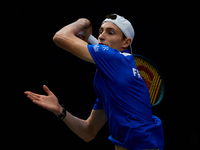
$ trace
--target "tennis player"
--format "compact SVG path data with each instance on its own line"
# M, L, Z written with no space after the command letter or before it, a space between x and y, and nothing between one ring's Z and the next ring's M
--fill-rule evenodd
M159 118L153 115L150 102L150 98L148 90L136 67L134 58L130 51L132 42L134 37L134 30L130 22L123 17L116 14L111 14L103 21L99 30L98 45L90 45L86 42L92 31L91 22L87 19L80 19L64 27L56 33L53 39L56 45L85 61L96 64L97 70L94 79L94 88L97 98L90 115L87 120L80 119L74 116L65 110L64 106L60 105L57 98L49 89L46 85L42 86L48 95L46 96L27 91L25 93L30 100L34 103L52 112L65 122L68 127L81 138L87 142L91 141L106 122L108 121L109 130L111 135L109 137L110 141L114 144L116 150L159 150L157 149L163 150L164 146L164 139L162 122ZM85 41L76 36L80 30L83 30L85 37Z

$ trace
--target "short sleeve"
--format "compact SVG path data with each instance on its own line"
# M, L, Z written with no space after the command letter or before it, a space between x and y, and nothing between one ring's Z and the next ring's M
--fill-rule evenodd
M117 76L116 75L119 67L120 59L120 54L118 50L114 49L111 48L105 45L89 45L88 43L88 49L91 55L97 66L98 70L108 78L112 79Z
M97 98L95 103L93 107L93 109L103 109L102 101L98 98Z

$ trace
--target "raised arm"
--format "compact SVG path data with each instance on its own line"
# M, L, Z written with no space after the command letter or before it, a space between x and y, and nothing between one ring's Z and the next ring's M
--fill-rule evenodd
M100 110L93 110L87 120L84 120L74 116L68 112L66 110L66 116L63 120L68 127L81 138L85 141L88 142L94 138L98 132L100 130L107 120L107 118L104 110L102 109ZM44 85L43 87L45 91L48 95L42 95L27 91L25 93L30 100L34 103L52 112L57 116L61 114L63 109L62 108L56 96L50 91L48 87Z
M76 36L80 30L84 30L84 32L86 40L87 40L89 36L92 32L92 28L89 20L87 19L78 19L77 21L68 25L64 27L60 30L54 35L53 40L57 46L69 52L83 60L93 63L94 63L94 61L89 52L87 48L87 42L86 42L82 40L77 37Z

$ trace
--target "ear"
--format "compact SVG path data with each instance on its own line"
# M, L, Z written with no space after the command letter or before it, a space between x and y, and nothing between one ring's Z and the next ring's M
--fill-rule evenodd
M126 38L125 37L124 42L122 46L123 49L127 49L128 47L131 43L131 38Z

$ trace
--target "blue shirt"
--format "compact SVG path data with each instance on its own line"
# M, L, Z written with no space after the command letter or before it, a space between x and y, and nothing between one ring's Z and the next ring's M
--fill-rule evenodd
M152 111L150 101L150 95L145 83L141 77L137 68L135 64L134 56L130 54L129 50L125 50L120 52L105 45L88 45L88 49L91 55L97 66L97 70L95 75L93 84L97 99L94 105L93 109L104 109L107 116L110 135L109 138L112 143L126 148L129 150L138 150L159 147L160 150L163 150L164 144L163 128L161 120L157 116L152 115Z

